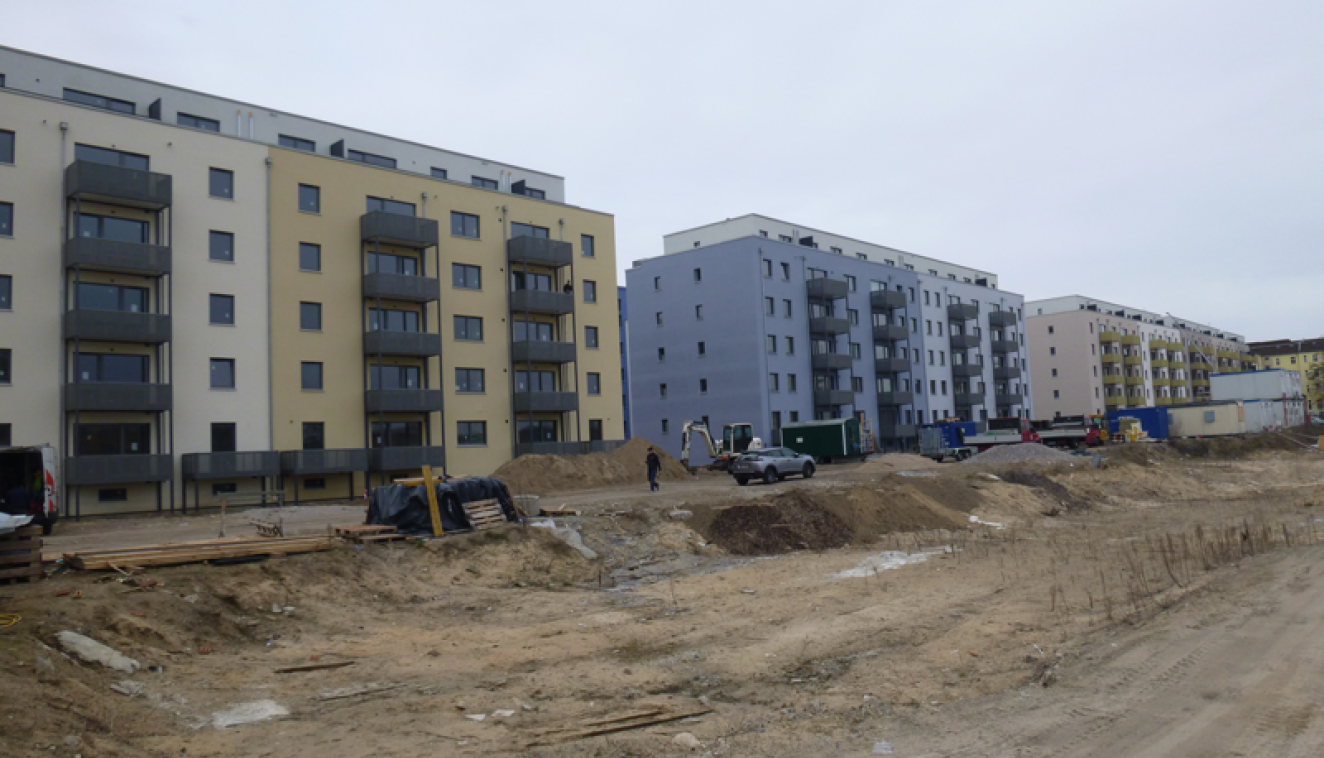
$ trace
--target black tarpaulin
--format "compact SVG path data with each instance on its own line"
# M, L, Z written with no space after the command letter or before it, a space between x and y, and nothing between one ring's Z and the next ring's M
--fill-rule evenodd
M424 486L389 485L376 488L371 492L367 524L393 526L402 534L431 536L433 532L429 506ZM475 477L434 484L443 527L446 532L471 529L461 504L488 499L497 499L508 521L516 520L513 504L506 487L499 479L487 477Z

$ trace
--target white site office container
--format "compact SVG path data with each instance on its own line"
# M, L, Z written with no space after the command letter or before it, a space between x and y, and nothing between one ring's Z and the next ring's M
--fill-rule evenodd
M1171 438L1186 437L1204 437L1242 434L1246 432L1246 416L1242 403L1235 401L1192 405L1173 406L1169 410L1169 434Z
M1217 374L1210 377L1211 399L1216 402L1228 400L1244 400L1298 398L1303 396L1301 374L1297 371L1278 369L1261 371Z

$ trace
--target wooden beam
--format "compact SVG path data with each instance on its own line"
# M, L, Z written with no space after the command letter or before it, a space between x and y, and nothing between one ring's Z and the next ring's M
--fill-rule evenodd
M429 507L434 538L444 536L444 531L435 490L435 485L431 467L425 464L422 468L424 484Z

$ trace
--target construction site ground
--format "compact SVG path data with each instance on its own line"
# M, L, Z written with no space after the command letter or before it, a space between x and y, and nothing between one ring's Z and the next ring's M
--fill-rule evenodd
M706 472L649 494L646 482L542 496L540 506L579 511L552 522L578 531L593 560L560 540L544 520L436 540L355 546L240 565L190 565L139 572L63 572L38 583L0 586L0 613L20 617L0 632L0 756L65 756L673 756L1318 756L1324 748L1324 458L1317 450L1248 441L1224 445L1132 445L1108 450L1099 468L1087 457L1009 464L945 463L905 455L821 468L813 479L739 487L726 475ZM46 553L216 537L218 514L60 523ZM65 656L56 636L67 629L84 634L138 661L133 675ZM361 501L286 509L292 533L325 533L327 526L362 522ZM245 513L227 514L227 535L251 536ZM278 669L337 663L349 665L283 673Z

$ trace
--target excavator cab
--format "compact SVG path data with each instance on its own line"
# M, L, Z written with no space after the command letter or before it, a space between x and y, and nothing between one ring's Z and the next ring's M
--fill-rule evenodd
M723 451L729 455L734 456L744 452L750 448L754 440L752 424L744 423L724 425L723 436Z

